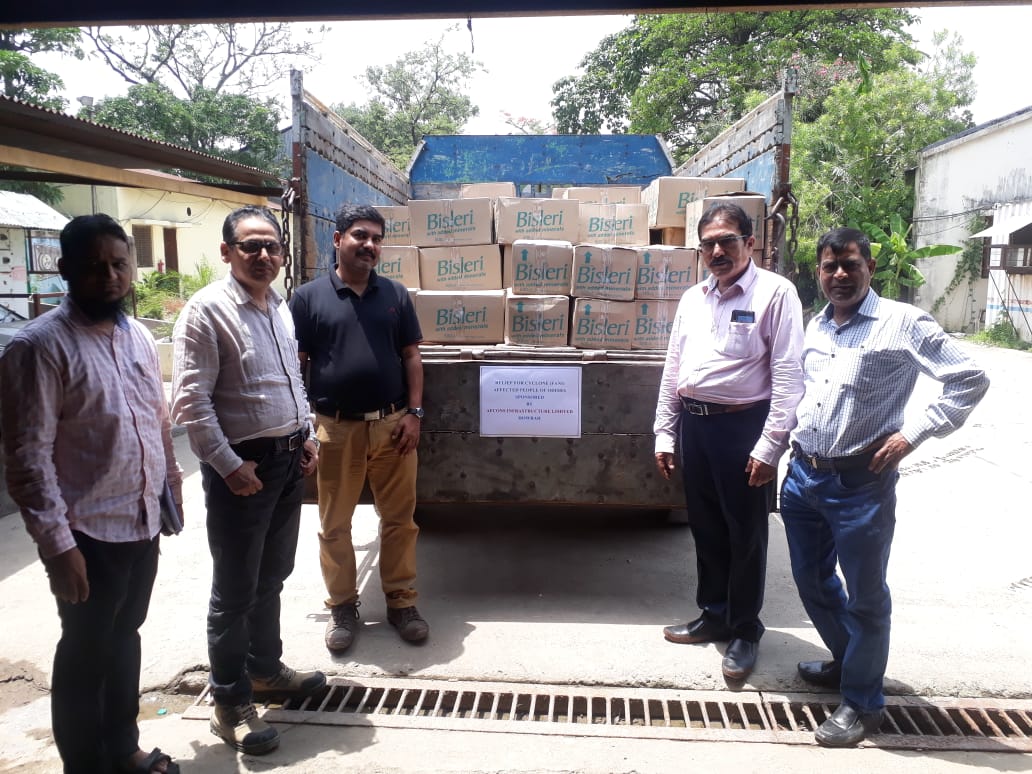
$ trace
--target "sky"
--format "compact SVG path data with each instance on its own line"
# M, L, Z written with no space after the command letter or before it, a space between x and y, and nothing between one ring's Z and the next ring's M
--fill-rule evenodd
M469 95L481 112L464 129L468 134L504 134L516 131L505 123L504 113L551 123L552 84L565 75L576 74L579 60L605 37L629 25L631 16L609 16L535 17L473 20L472 41L465 19L332 22L320 48L321 61L317 64L297 62L305 69L304 87L325 104L367 101L366 90L358 78L369 65L388 65L407 52L419 49L444 35L447 49L468 54L484 66L470 84ZM923 19L919 27L911 30L921 50L931 53L931 37L934 30L947 29L962 34L964 50L974 52L978 59L974 76L979 91L971 110L977 123L983 123L1032 104L1032 85L1025 79L1028 30L1032 29L1032 4L1023 5L948 7L912 10ZM71 110L79 108L75 98L88 94L96 99L123 93L127 85L101 62L48 57L40 62L64 78ZM278 95L284 105L289 105L289 88L285 78Z

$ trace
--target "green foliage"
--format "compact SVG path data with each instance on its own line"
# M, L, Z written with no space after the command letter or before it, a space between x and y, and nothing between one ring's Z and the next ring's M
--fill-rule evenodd
M135 283L133 289L136 301L136 314L140 317L157 320L163 320L173 323L188 299L198 290L216 279L215 269L203 258L192 275L182 275L178 272L170 271L164 273L150 272L143 276L142 280Z
M904 292L921 286L926 280L916 265L918 261L930 257L956 254L962 248L951 245L931 245L914 249L909 246L908 239L912 226L905 224L898 213L893 213L889 219L889 233L873 223L862 223L862 230L870 237L872 257L876 259L876 268L872 278L872 286L880 296L895 300L900 298Z
M680 162L746 112L746 95L752 91L770 93L779 89L785 66L794 55L813 63L862 62L876 74L919 59L905 28L915 17L901 9L864 10L844 8L835 10L747 13L636 15L630 27L601 41L580 63L583 75L563 77L553 85L553 114L558 132L582 134L606 131L662 134Z
M982 276L983 249L981 239L968 239L965 243L961 256L956 265L954 274L941 296L936 299L930 310L933 315L939 311L952 293L964 282L971 283L979 280ZM988 219L982 216L975 215L969 224L968 229L969 233L976 233L984 229L988 223Z
M374 95L366 105L334 105L332 109L351 124L374 146L386 154L399 167L405 170L423 134L458 134L469 119L479 114L479 110L464 93L470 78L480 64L463 53L453 54L446 52L443 35L435 42L427 42L422 50L407 52L390 65L367 67L363 78Z
M1010 317L1005 311L993 325L971 336L971 340L982 344L1020 350L1027 350L1032 349L1032 345L1020 338Z
M272 98L262 101L243 95L201 89L194 92L192 101L178 98L166 87L157 82L131 86L126 95L102 100L93 107L91 112L93 120L153 139L171 143L255 167L270 169L275 165L280 143L277 127L278 106Z

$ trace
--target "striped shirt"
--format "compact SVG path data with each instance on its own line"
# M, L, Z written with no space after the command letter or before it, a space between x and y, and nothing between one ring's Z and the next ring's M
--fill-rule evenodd
M222 280L207 286L193 295L179 315L174 330L173 417L188 430L191 447L200 460L212 466L224 478L244 464L230 445L253 438L285 436L310 425L308 402L302 382L292 316L282 298L272 289L267 290L267 310L262 311L230 273Z
M794 422L794 409L802 394L801 356L803 329L801 304L794 286L788 280L750 264L733 286L721 293L714 277L687 290L682 297L675 316L662 375L654 429L657 452L674 452L677 424L682 410L681 397L723 404L743 404L770 399L771 405L764 429L750 456L773 466L787 448L789 432Z
M17 333L0 358L0 412L8 487L43 558L50 558L75 547L72 529L104 542L130 542L154 538L160 528L159 499L166 477L180 501L182 476L173 451L169 416L154 339L141 323L120 315L114 327L92 324L69 297L56 309L32 321Z
M877 440L898 430L913 448L932 436L943 437L961 426L988 389L989 379L926 312L908 304L882 299L871 289L853 318L839 326L834 322L831 304L809 322L804 341L805 394L797 409L797 425L791 437L805 453L827 458L858 454ZM944 384L940 397L921 414L904 421L904 410L921 372Z

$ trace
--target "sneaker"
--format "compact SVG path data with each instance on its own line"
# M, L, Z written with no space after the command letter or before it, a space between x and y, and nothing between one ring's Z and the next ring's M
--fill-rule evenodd
M331 614L325 633L325 645L333 653L340 653L348 649L352 644L357 633L359 616L358 609L360 602L335 605L330 608Z
M408 642L420 642L426 639L429 633L429 626L419 613L415 606L398 608L387 608L387 621L397 629L401 637Z
M326 684L326 677L321 671L297 671L281 663L279 671L272 676L265 678L251 676L253 694L273 694L301 698L308 697L323 688Z
M215 705L211 716L210 725L211 732L236 749L247 754L258 755L267 754L279 746L279 734L277 730L259 718L252 702L239 705Z

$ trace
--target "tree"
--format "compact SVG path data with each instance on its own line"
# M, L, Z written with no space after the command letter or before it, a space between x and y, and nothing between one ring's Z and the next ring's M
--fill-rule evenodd
M938 35L936 52L918 68L904 67L871 76L869 88L862 87L859 77L844 79L829 89L823 101L823 113L814 121L797 123L793 132L792 183L800 205L800 228L797 264L803 274L812 274L815 244L820 234L834 226L905 223L913 211L913 183L907 172L917 166L921 148L971 126L972 120L967 108L974 96L971 75L975 57L961 52L959 39ZM893 231L908 233L903 227Z
M190 100L202 93L218 94L229 90L252 96L260 95L272 82L286 74L291 60L300 57L316 60L314 52L320 40L312 40L314 34L325 34L326 27L305 31L306 42L297 43L292 40L290 24L255 23L251 24L177 25L131 26L128 34L109 35L96 28L88 28L86 32L107 64L131 85L160 83Z
M102 100L93 109L93 120L153 139L171 143L240 163L271 170L276 163L280 142L277 127L278 107L274 99L260 100L240 94L218 93L204 89L195 90L192 100L180 100L164 84L149 83L131 86L126 95Z
M395 164L404 169L424 134L457 134L470 118L479 114L479 110L463 92L472 74L481 65L464 54L451 54L445 51L443 34L435 43L427 43L422 50L405 53L391 65L367 67L363 79L375 95L365 106L337 104L332 109L350 123L371 143L390 157Z
M584 75L562 78L553 85L552 108L559 133L635 132L663 135L679 161L684 159L744 113L747 94L757 91L769 93L779 88L784 68L793 55L829 63L840 57L844 61L864 61L873 73L883 72L905 62L916 62L919 56L905 27L915 19L909 12L897 9L862 10L845 8L788 12L638 15L629 28L606 38L580 62Z

